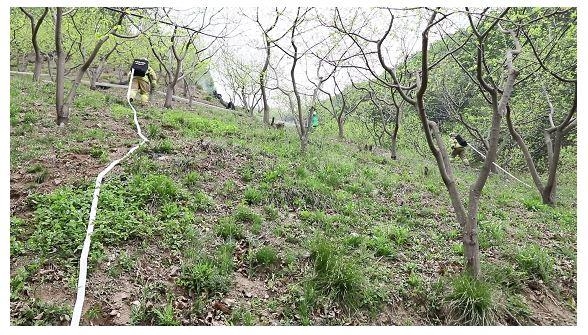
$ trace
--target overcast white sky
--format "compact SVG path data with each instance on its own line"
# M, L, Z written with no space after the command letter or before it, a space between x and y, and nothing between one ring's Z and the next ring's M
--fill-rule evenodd
M265 56L261 32L258 25L241 13L253 18L256 10L252 8L241 9L232 7L224 9L229 16L237 19L235 30L231 37L224 41L227 50L248 63L257 64L256 69L260 68ZM412 54L420 41L419 24L423 22L412 12L399 12L397 16L403 16L395 21L393 33L397 36L401 36L405 44L401 46L398 39L390 38L386 44L391 64L395 64L402 48L409 48L408 52ZM307 77L314 81L318 78L316 73L318 61L316 57L309 55L299 61L296 70L297 82L300 86L300 91L308 95L312 94L314 87ZM301 29L309 29L302 38L297 38L299 52L305 49L303 41L309 45L313 45L328 36L331 30L319 27L314 27L314 23L308 22ZM286 15L279 20L278 26L269 34L273 38L282 35L288 29L295 14L295 8L288 8ZM230 96L229 89L222 84L219 57L214 57L211 71L218 91L222 93L224 97ZM386 11L373 13L370 22L372 28L379 31L386 27L389 19ZM267 27L273 22L274 14L272 8L265 8L259 11L262 23ZM292 62L291 58L285 57L280 64L285 74L289 73ZM272 103L285 103L281 93L271 92ZM289 34L278 43L286 50L291 50ZM284 55L283 51L274 47L272 51L272 59L275 65L276 59ZM321 8L316 11L327 17L332 15L333 8ZM280 83L285 89L292 90L288 74ZM356 8L345 8L340 10L343 17L351 15ZM346 73L341 72L337 79L341 82L349 83ZM326 50L326 43L321 43L312 49L318 52ZM330 92L335 86L332 81L328 81L323 87ZM350 75L357 81L364 80L363 76L351 71ZM379 64L375 61L374 68L381 71ZM344 42L350 44L349 39ZM288 107L284 105L280 107Z
M248 63L256 64L256 69L260 68L265 56L264 45L259 26L247 17L255 17L255 8L224 8L225 14L234 19L235 29L231 37L222 42L227 46L224 50L231 52ZM402 53L412 54L420 49L420 33L428 17L428 13L424 11L401 11L394 12L396 17L390 37L386 40L385 47L388 65L393 65L400 61ZM307 78L316 82L318 60L315 56L308 55L298 62L296 70L297 82L300 92L307 95L312 95L314 86ZM303 44L313 45L328 36L334 30L321 27L315 27L316 23L308 22L302 26L301 30L309 29L302 38L297 38L297 44L300 52L306 49ZM384 10L375 10L370 12L369 29L376 32L371 38L380 37L388 24L389 14ZM220 59L218 55L213 60L211 71L217 90L225 97L232 97L229 88L223 85ZM278 25L269 35L273 38L282 35L289 27L295 14L296 8L288 8L285 16L280 18ZM365 75L352 70L339 72L337 79L341 87L350 85L349 76L355 81L366 81ZM280 68L284 70L285 78L280 81L280 86L288 90L292 89L289 73L292 62L291 58L285 57L280 64ZM274 91L270 95L272 105L282 108L288 108L287 101L281 92ZM274 19L274 9L267 7L260 10L261 20L265 27L270 26ZM333 7L323 7L316 12L327 19L333 16ZM456 24L462 26L466 23L465 19L456 14L447 25ZM340 12L344 19L353 15L357 8L341 8ZM272 58L274 65L277 58L284 55L283 51L273 46L272 51ZM289 34L278 43L285 49L291 50ZM330 79L323 86L324 90L334 92L334 82ZM328 43L320 43L313 50L318 53L325 52ZM374 58L371 66L380 74L383 70L378 61ZM431 41L436 39L435 33L431 31ZM368 50L375 51L375 45L371 44ZM342 45L351 43L348 39L344 39ZM357 58L355 63L364 63L361 59ZM324 76L326 69L320 72Z

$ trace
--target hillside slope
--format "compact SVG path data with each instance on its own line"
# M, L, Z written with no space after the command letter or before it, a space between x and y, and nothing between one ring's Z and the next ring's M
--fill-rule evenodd
M90 265L82 325L416 325L471 324L576 325L576 174L561 176L560 204L554 208L543 206L536 192L499 175L491 176L485 188L479 216L483 282L475 283L460 275L463 268L462 246L458 227L445 188L432 163L401 147L398 162L360 149L358 145L337 139L320 129L311 135L310 151L301 155L295 129L272 130L249 118L228 112L181 106L168 111L155 106L138 110L142 129L150 141L104 179L89 259ZM67 325L75 299L79 254L85 234L95 177L111 161L122 156L138 140L123 90L93 91L80 87L70 125L62 130L54 126L53 84L32 85L28 80L11 77L11 221L11 323L17 325ZM464 192L475 177L475 168L457 166L459 186ZM462 311L467 302L475 309ZM474 311L485 310L483 318Z

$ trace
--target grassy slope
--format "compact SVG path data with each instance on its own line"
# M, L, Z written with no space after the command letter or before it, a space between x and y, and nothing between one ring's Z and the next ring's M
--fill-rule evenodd
M150 142L107 177L102 190L90 257L90 269L83 324L315 324L498 324L576 324L576 173L562 175L557 208L543 206L534 191L496 175L490 178L484 190L479 216L484 284L476 285L459 276L463 264L460 234L444 187L432 163L401 147L397 162L337 140L323 129L313 135L309 152L301 156L295 131L269 130L243 116L198 108L190 111L149 108L140 111L141 125ZM11 211L11 323L16 324L66 324L74 302L79 252L85 232L96 170L138 141L132 135L132 112L120 98L124 93L112 91L107 95L81 88L69 129L53 129L52 85L30 86L27 81L11 79L11 173L27 177L25 204ZM78 169L75 180L63 177L58 186L44 187L54 181L55 162L38 157L85 158L87 169ZM475 177L474 169L457 167L459 187L465 192ZM432 172L424 176L425 164ZM43 137L34 134L43 128ZM462 312L468 302L472 308Z

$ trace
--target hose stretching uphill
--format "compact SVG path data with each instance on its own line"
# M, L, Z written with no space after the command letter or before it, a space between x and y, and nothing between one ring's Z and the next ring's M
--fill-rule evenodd
M86 236L84 242L80 258L80 267L77 286L78 290L70 326L79 326L83 306L85 297L85 293L87 272L87 262L91 240L91 236L94 228L94 221L96 217L98 203L98 199L103 178L106 174L120 162L125 159L148 140L141 132L140 126L138 122L137 113L130 101L130 92L134 71L132 68L127 94L127 101L134 114L134 120L137 130L137 132L141 140L139 144L133 147L122 157L112 162L101 172L99 174L96 180L92 203L90 213Z
M526 186L530 188L532 188L532 186L531 186L517 178L501 167L495 163L493 162L492 164L508 175ZM487 157L484 155L470 144L468 145L477 153L482 157L485 159Z

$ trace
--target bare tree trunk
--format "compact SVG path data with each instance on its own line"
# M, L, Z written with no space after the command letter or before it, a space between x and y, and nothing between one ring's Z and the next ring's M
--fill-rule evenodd
M266 90L266 86L267 70L269 65L270 59L270 45L269 38L266 33L266 58L262 70L260 74L260 87L262 95L263 107L263 124L269 124L269 116L270 110Z
M51 61L53 57L52 56L48 56L50 57L47 57L47 64L48 74L52 83L54 80L53 75L51 69Z
M400 108L396 105L396 110L395 121L393 130L391 138L391 149L390 147L391 155L391 159L396 160L397 158L397 136L399 127L400 119L399 121L400 115Z
M337 119L338 131L338 136L340 139L344 139L344 120L342 115L339 115Z
M99 51L99 50L104 43L111 36L108 34L103 37L97 42L93 51L90 55L87 60L78 71L71 88L65 101L62 111L64 116L67 115L67 120L69 117L69 109L73 101L76 94L78 88L84 75Z
M68 109L64 110L64 80L65 56L63 52L62 31L62 20L63 8L57 7L56 11L55 34L55 41L57 57L56 80L56 108L57 114L56 123L61 126L68 122L69 118Z
M556 172L559 161L563 136L562 132L559 129L555 131L555 139L553 143L552 155L549 157L548 170L548 179L542 193L542 200L544 204L547 204L552 206L555 205L555 200L557 184L557 178Z
M391 159L396 160L397 158L397 140L395 136L394 136L392 137L391 138L391 144L390 149Z
M548 154L548 178L544 187L542 183L529 150L523 139L514 127L511 118L511 107L507 106L506 118L509 131L523 154L525 161L536 187L542 198L543 203L551 206L555 205L557 182L557 169L560 157L562 142L566 135L572 128L576 126L576 120L571 117L576 113L577 105L577 90L573 104L570 110L562 123L545 130L544 135L545 142Z
M164 107L169 109L172 108L173 89L173 87L169 86L166 88L166 95L165 100Z
M104 70L104 65L105 67L106 60L102 60L99 65L95 70L90 72L90 88L91 90L95 90L97 89L96 84L99 78Z
M113 48L108 51L103 57L101 57L98 67L93 71L91 71L90 82L90 87L91 91L96 89L96 83L99 79L105 68L108 59L113 53L117 48L119 44L117 43L116 43Z

